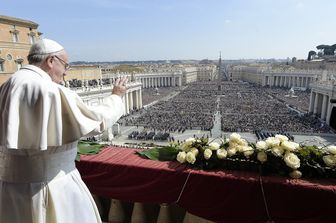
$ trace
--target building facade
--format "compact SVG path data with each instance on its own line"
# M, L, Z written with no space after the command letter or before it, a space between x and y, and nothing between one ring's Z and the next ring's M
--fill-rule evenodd
M26 64L28 64L27 57L29 50L31 46L36 40L40 38L41 34L37 29L38 28L38 24L34 22L17 18L6 16L0 15L0 85L7 80L9 76Z

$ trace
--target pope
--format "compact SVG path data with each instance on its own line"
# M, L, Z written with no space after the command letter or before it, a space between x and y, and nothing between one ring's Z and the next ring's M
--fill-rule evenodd
M122 98L126 92L127 78L119 79L115 82L110 96L106 97L102 105L92 107L85 104L76 93L60 85L66 72L70 68L68 55L62 45L50 39L41 39L32 45L28 57L29 64L23 67L12 75L0 88L0 223L40 223L44 222L61 223L89 223L102 222L93 199L88 189L82 180L78 171L75 166L75 159L77 151L77 142L82 137L87 137L99 134L111 127L125 113Z

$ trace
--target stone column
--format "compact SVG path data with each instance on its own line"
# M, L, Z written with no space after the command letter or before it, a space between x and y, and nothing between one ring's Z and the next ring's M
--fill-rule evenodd
M315 93L314 107L313 114L317 114L318 106L318 99L319 93Z
M128 93L126 93L125 96L125 109L127 115L129 112L129 100Z
M322 120L326 120L326 115L328 114L326 114L328 103L328 97L327 95L323 95L322 109L321 114L321 118Z
M142 89L139 89L139 105L141 109L143 107L142 102Z
M130 92L129 93L129 108L131 112L133 109L133 91L132 91Z
M307 88L308 88L308 77L305 77L304 80L304 87Z
M328 103L327 112L326 122L329 126L330 124L330 118L333 107L333 106L328 100L327 105ZM331 98L330 96L329 98Z
M309 113L313 113L314 107L315 96L315 92L311 91L310 98L309 109Z
M139 97L138 93L139 95L138 91L140 90L136 90L135 93L135 106L138 110L140 108L139 105Z

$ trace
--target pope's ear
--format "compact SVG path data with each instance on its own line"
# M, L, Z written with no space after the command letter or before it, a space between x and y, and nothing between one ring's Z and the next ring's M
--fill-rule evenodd
M52 62L53 63L54 58L51 56L47 58L46 61L47 66L51 68L53 66Z

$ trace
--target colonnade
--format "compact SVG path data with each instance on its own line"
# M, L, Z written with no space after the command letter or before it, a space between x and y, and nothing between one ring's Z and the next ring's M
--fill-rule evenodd
M167 87L182 86L182 80L181 76L151 76L147 75L149 76L141 76L137 79L142 83L142 87L145 88Z
M140 83L138 83L137 86L135 86L128 88L128 89L124 97L123 96L123 101L125 105L125 112L126 114L130 113L130 111L142 108L142 93Z
M288 75L282 75L284 74L278 75L273 74L271 75L265 75L263 79L263 86L267 86L266 85L274 87L285 87L289 88L294 87L298 87L309 88L310 83L314 82L316 79L315 77L311 76L296 76L292 74Z
M310 97L309 112L309 113L314 115L320 118L321 120L326 121L327 124L330 125L330 118L332 110L334 105L330 102L330 100L335 98L334 89L334 83L327 82L321 83L323 82L317 82L313 84L312 83L312 88Z
M310 96L309 113L313 114L317 116L322 120L326 121L329 124L330 117L332 108L332 104L330 102L331 97L327 94L320 93L318 92L312 91Z
M141 83L137 82L132 82L128 84L127 85L127 91L125 95L124 95L122 99L125 106L125 114L131 113L129 112L136 109L139 109L143 107L142 102L142 98ZM92 106L103 104L104 98L109 96L110 95L111 95L112 90L112 86L108 86L110 87L100 88L101 87L89 89L91 90L89 91L82 91L78 92L78 94L83 100L87 105Z

